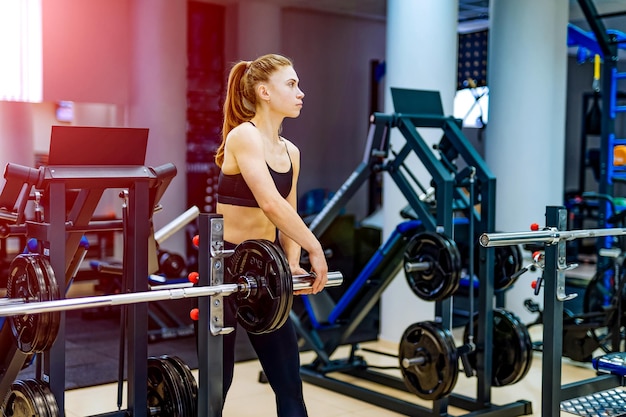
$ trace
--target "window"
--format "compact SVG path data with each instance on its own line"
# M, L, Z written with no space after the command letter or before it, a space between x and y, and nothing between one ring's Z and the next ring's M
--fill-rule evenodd
M9 101L42 102L42 11L41 0L20 0L18 1L0 1L0 63L0 100Z
M468 88L457 91L454 100L454 117L463 120L463 127L469 127L482 128L488 123L488 102L489 94L488 87L476 87L474 88Z

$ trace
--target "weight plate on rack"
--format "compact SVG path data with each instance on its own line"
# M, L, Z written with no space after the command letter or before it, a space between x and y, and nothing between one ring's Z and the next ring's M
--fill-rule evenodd
M50 300L60 299L60 295L54 271L48 259L42 255L37 255L35 259L42 271L47 290ZM45 351L49 349L55 341L58 334L61 318L61 312L55 311L56 312L44 313L50 315L50 321L46 330L42 330L45 336L42 340L38 351Z
M494 289L499 291L507 289L514 284L517 278L513 278L513 275L519 271L522 267L522 257L520 249L517 245L513 245L509 246L501 246L495 247L494 278Z
M407 328L401 338L399 352L400 367L406 387L419 397L426 400L434 400L442 398L451 393L457 381L459 368L457 350L450 330L444 329L434 322L427 321L413 324ZM423 363L408 366L402 366L405 359L410 360L417 357L423 358Z
M60 413L56 399L50 390L47 384L37 379L27 379L25 382L31 389L35 393L38 398L38 403L41 404L41 411L45 410L46 414L41 415L51 417L56 417L60 416Z
M22 299L26 302L38 302L49 301L55 297L48 286L38 259L39 254L20 254L11 262L7 284L7 294L8 298ZM39 314L27 314L9 317L8 319L19 349L25 353L40 352L47 348L47 341L49 337L49 326L53 319L53 313L41 313Z
M184 387L182 386L181 379L176 371L168 361L164 359L153 357L148 358L148 367L147 371L148 375L147 387L148 391L148 406L151 411L150 415L156 415L166 417L185 417L190 414L186 414L184 395Z
M241 291L234 295L237 299L237 318L241 326L251 333L258 334L270 332L281 326L287 320L293 297L293 282L289 268L285 266L284 258L271 242L262 240L249 240L243 242L236 247L233 254L229 258L230 266L226 269L225 278L226 283L252 282L256 283L248 294Z
M44 394L45 390L41 388L43 383L36 380L16 380L11 386L0 408L3 416L22 417L58 417L60 414L53 396L52 397L54 404L46 404L51 399ZM46 386L46 390L49 391Z
M181 385L184 391L182 394L185 403L186 409L185 415L193 416L197 416L197 400L198 390L196 381L188 365L177 356L163 355L159 359L167 361L174 367L180 377Z
M407 245L404 256L405 274L408 283L413 292L422 299L429 301L437 301L451 296L458 288L460 280L461 264L461 259L456 243L442 234L430 232L421 232L413 237ZM429 264L429 267L422 270L409 270L407 264L420 263Z
M161 250L158 253L158 258L159 272L163 273L167 277L174 278L178 278L182 276L186 268L186 263L183 257L179 254Z
M517 383L527 374L532 362L532 342L526 326L512 313L503 309L498 308L493 311L494 315L493 322L493 347L491 359L492 367L492 386L498 386L511 385ZM471 351L468 355L468 361L472 368L476 371L476 353ZM478 315L476 314L473 321L473 332L476 337L478 330ZM468 343L469 329L469 321L465 327L463 339L464 343Z

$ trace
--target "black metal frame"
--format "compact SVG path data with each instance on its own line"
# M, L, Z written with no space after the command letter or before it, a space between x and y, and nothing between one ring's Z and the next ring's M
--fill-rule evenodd
M565 294L566 246L566 239L562 238L555 243L544 243L545 263L543 272L544 292L542 366L542 402L541 406L542 416L560 416L560 402L567 400L624 385L624 378L620 376L611 374L599 374L595 377L573 383L562 385L563 320L564 302L571 298ZM567 230L567 210L561 206L547 206L546 211L546 227L554 231L554 236L559 237L558 231ZM533 243L533 238L530 234L527 239L528 243Z
M495 227L495 178L481 157L461 132L461 120L436 114L386 114L376 113L371 116L366 150L363 160L325 207L310 223L310 228L317 236L321 235L361 186L373 173L384 171L389 174L408 202L411 209L427 231L440 231L449 236L453 236L455 211L464 210L480 231L493 231ZM477 312L479 313L477 340L481 342L477 348L477 388L476 399L454 394L432 402L431 408L401 400L385 394L334 378L330 375L334 372L347 374L400 390L406 390L403 381L385 374L369 370L366 363L352 353L347 360L332 362L329 358L337 346L346 340L361 319L378 300L386 287L402 265L403 247L401 242L385 242L380 250L386 255L385 262L372 276L369 292L362 297L354 313L345 320L348 324L342 335L323 346L315 342L320 339L315 335L309 334L295 314L290 314L300 335L312 345L317 357L312 363L302 366L301 375L305 381L407 415L447 415L447 406L452 405L471 411L473 415L508 416L532 414L531 402L522 400L501 406L491 403L491 381L492 365L490 360L493 342L494 252L481 247L480 261L477 267L480 288ZM426 191L410 171L408 158L412 154L416 155L432 176L437 204L435 210L420 198L416 190ZM453 162L444 153L451 150L455 156L461 156L468 168L474 168L478 193L477 201L470 201L461 189L468 186L469 170L457 172ZM452 300L448 298L434 303L436 319L446 328L452 328ZM444 133L437 155L419 134L417 127L440 128ZM390 133L395 127L401 132L405 140L404 145L391 157ZM475 204L481 206L477 211Z
M105 188L128 188L128 227L124 228L125 240L125 260L130 279L126 291L132 292L147 291L148 287L150 238L152 233L152 211L176 173L175 165L167 164L155 168L140 166L50 166L37 169L8 164L4 175L10 187L16 182L30 185L21 194L21 201L27 201L31 186L45 190L46 201L43 221L25 221L25 229L18 221L9 227L14 233L22 233L41 242L44 256L49 256L51 266L54 271L64 271L56 274L59 292L63 297L70 282L76 256L82 252L78 250L83 231L97 229L90 221ZM106 415L145 415L147 411L147 360L148 354L147 303L129 305L126 330L127 340L127 410L120 410ZM65 409L65 313L61 312L58 336L50 349L37 356L36 378L48 383L60 410ZM6 321L0 332L3 349L3 372L0 376L0 397L4 398L28 356L14 347L10 328ZM69 190L78 190L78 195L71 207L66 207L66 195Z

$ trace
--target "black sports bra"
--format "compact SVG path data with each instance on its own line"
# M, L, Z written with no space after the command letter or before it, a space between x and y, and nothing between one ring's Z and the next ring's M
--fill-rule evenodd
M226 204L249 207L259 207L258 204L243 177L241 173L230 175L220 172L218 180L217 199L218 203ZM277 189L282 197L285 198L291 193L293 177L293 167L290 160L290 167L288 171L284 173L278 172L274 170L266 163ZM287 149L287 144L284 145Z

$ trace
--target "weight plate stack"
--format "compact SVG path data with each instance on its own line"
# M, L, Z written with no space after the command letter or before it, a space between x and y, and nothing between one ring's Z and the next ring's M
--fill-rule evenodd
M36 255L36 261L40 268L43 274L45 284L48 289L49 297L50 300L59 299L59 294L60 294L54 272L48 259L41 255ZM46 337L41 342L40 351L47 351L55 341L58 334L61 318L61 312L50 312L50 322L47 329L42 329L42 333L45 333Z
M517 383L526 375L532 363L533 348L531 338L525 325L512 313L500 308L493 310L494 315L493 324L492 377L492 386L505 386ZM476 352L472 352L467 355L469 364L476 371ZM469 341L469 321L465 328L463 339L466 345ZM473 321L473 334L476 335L478 331L478 315L476 314Z
M229 259L230 265L225 274L225 282L230 283L256 283L250 293L240 292L233 296L237 297L237 318L241 326L251 333L260 334L270 332L283 325L288 318L292 303L293 283L290 270L278 248L272 242L265 240L247 240L238 245Z
M280 273L277 279L281 281L275 283L274 286L279 285L280 287L280 294L285 294L280 296L280 304L276 313L275 319L266 332L271 332L281 327L286 322L293 303L293 297L291 296L293 292L293 282L290 269L285 256L281 249L276 245L269 241L260 241L260 243L276 262L278 269Z
M507 289L515 283L517 277L513 277L522 267L522 257L520 249L517 245L512 245L510 246L499 246L495 248L494 277L494 289L497 291L502 291Z
M413 324L406 329L401 338L399 352L400 367L405 384L409 390L421 398L427 400L435 400L443 398L451 393L457 381L459 371L457 349L452 335L449 330L443 328L435 322L426 321ZM410 361L420 357L421 363L406 366L405 360Z
M7 283L7 298L23 299L27 302L40 302L53 300L59 298L58 287L53 273L43 272L47 267L42 268L42 263L40 254L20 254L11 262L9 275ZM60 320L59 311L37 314L28 314L8 317L8 319L19 349L25 353L41 352L49 348L56 337Z
M456 243L442 234L430 232L421 232L413 237L407 245L404 256L405 274L409 287L419 297L427 301L439 301L452 295L459 287L461 271L461 259ZM407 264L420 263L429 264L429 268L408 272Z
M46 409L47 413L43 416L53 417L57 417L61 415L56 402L56 399L50 390L47 384L39 380L35 379L27 379L25 382L36 394L41 401L42 405L42 410Z
M59 417L60 413L54 397L46 384L41 381L34 379L29 379L25 380L17 380L11 386L0 408L2 416L23 417Z
M523 261L521 251L518 245L511 245L509 246L498 246L493 248L494 252L494 262L493 266L494 286L494 291L503 291L509 288L516 282L518 277L514 275L521 270ZM466 241L457 243L462 260L462 267L469 271L469 247ZM481 262L485 262L485 258L481 258L481 249L476 247L474 250L474 276L478 275L478 268Z
M148 406L150 411L149 415L154 415L172 417L185 417L190 416L189 412L184 383L178 372L169 361L161 358L151 357L148 360L148 379L147 383L148 393Z
M181 379L183 388L184 395L185 409L187 410L186 415L193 416L197 416L197 402L198 390L196 381L188 365L177 356L163 355L159 359L167 361L174 367Z

